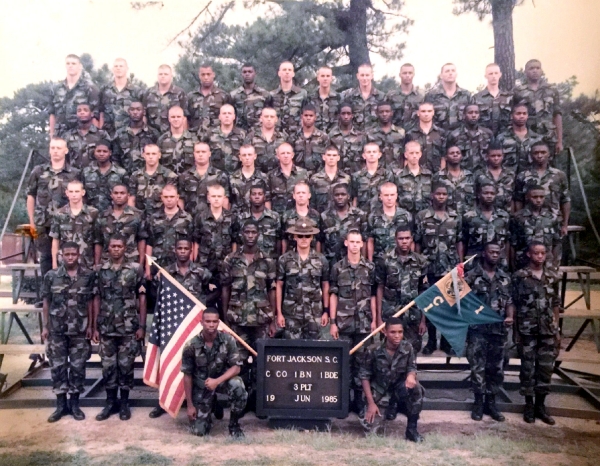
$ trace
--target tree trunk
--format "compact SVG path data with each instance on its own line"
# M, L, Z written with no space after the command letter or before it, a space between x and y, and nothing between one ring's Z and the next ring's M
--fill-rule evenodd
M351 0L348 12L348 28L346 32L349 54L350 66L355 74L359 66L366 63L370 63L369 53L367 39L367 9L371 4L371 0Z
M515 3L514 0L492 0L492 21L494 37L494 43L495 51L494 56L495 62L499 65L502 72L502 76L499 85L503 90L510 90L514 87L515 81L515 59L512 16Z

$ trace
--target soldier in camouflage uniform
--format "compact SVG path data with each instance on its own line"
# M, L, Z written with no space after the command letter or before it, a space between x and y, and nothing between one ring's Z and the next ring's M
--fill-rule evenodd
M493 134L491 130L480 125L480 111L478 105L474 104L470 104L464 107L464 120L460 126L448 134L446 143L448 147L455 146L459 147L463 155L461 166L473 172L474 171L482 168L485 164L485 156L488 147L493 138Z
M549 143L552 161L556 154L563 150L563 134L562 115L559 92L556 86L549 83L542 77L543 73L540 60L534 60L527 61L525 68L526 82L514 88L514 102L527 104L529 113L528 118L528 126L535 132L540 135Z
M361 363L359 374L365 395L366 403L366 409L360 416L360 422L366 433L385 434L386 418L384 414L391 402L395 400L405 403L407 418L407 426L405 436L407 440L419 443L424 441L423 437L418 433L417 425L423 402L424 390L417 380L416 354L410 343L404 339L404 331L401 320L392 317L386 323L384 334L386 338L379 346L368 351Z
M462 153L459 147L455 146L449 146L446 153L446 167L433 175L433 183L442 183L447 187L448 195L447 207L462 215L467 211L473 208L475 203L475 187L473 174L469 169L461 169Z
M360 255L364 245L361 232L357 230L351 230L346 233L344 243L347 249L347 256L332 266L330 276L330 315L331 319L330 334L333 339L338 339L349 342L351 349L365 338L377 327L377 318L375 296L375 265ZM364 345L360 351L350 357L351 379L350 387L353 393L354 411L360 413L364 407L362 385L358 375L360 358L364 356L365 349Z
M77 55L69 54L66 58L66 67L67 75L66 79L51 89L50 101L48 109L49 117L49 130L50 138L57 137L61 137L64 132L77 126L77 118L76 113L78 104L83 103L88 103L93 113L94 123L98 123L100 106L100 93L98 88L92 81L90 76L83 68L80 59Z
M143 156L145 163L145 168L134 171L131 175L129 181L129 205L142 211L145 216L149 217L156 211L162 209L162 204L160 196L163 187L168 184L177 185L178 180L176 174L159 164L161 156L160 150L156 144L149 144L144 147Z
M280 85L274 90L270 92L273 99L273 106L278 113L279 121L279 129L288 134L294 134L301 128L301 109L307 96L307 91L294 84L293 79L295 75L294 66L290 61L283 61L279 67L278 76L280 80Z
M338 150L335 146L330 145L325 151L322 157L324 162L324 166L322 170L314 174L310 178L309 183L311 190L311 206L321 214L331 206L332 194L332 190L336 185L343 184L349 185L351 181L350 176L339 169L338 165L340 158Z
M256 165L260 171L266 174L280 165L276 155L277 148L289 139L286 133L276 129L276 124L278 120L276 111L271 107L267 106L262 109L259 121L259 125L248 132L245 142L252 145L255 149L257 156ZM268 102L273 99L269 97Z
M402 170L395 172L395 183L398 188L398 205L409 212L414 217L420 211L429 207L430 203L432 180L433 176L430 170L420 166L419 161L422 155L420 144L416 141L409 141L405 146L405 155L406 165Z
M503 153L502 146L497 142L493 140L488 147L485 166L474 173L475 187L476 193L481 185L487 182L492 182L496 188L495 207L506 211L510 213L513 209L513 197L515 178L515 174L513 170L503 167Z
M341 94L331 89L331 84L333 77L331 67L323 66L318 69L316 78L319 83L319 87L307 97L316 110L316 117L315 126L321 131L327 134L338 122L338 115L340 107Z
M41 339L47 343L53 388L53 392L57 397L57 410L48 418L48 422L57 422L64 414L72 414L76 420L82 420L86 417L79 407L79 395L83 392L86 372L86 362L91 354L91 345L93 317L92 308L93 297L95 290L95 273L79 266L79 246L74 242L65 242L62 248L64 263L56 270L52 270L44 277L43 290L43 317L44 325ZM65 398L68 392L70 396L70 411Z
M385 93L373 87L373 70L371 64L363 64L358 67L356 76L359 87L348 89L342 93L342 101L351 103L354 118L353 125L358 131L366 131L377 122L377 104L385 99Z
M390 250L377 263L375 280L377 285L377 312L379 320L386 322L398 311L412 301L427 288L427 277L426 277L428 262L426 257L413 251L413 236L409 225L399 225L395 231L395 248ZM420 351L422 346L422 336L426 330L425 316L417 306L413 305L410 309L399 317L403 325L405 338L412 346L416 354Z
M433 125L434 109L433 104L428 102L424 102L419 105L417 113L418 119L412 127L407 128L405 138L406 141L414 141L419 142L423 155L420 160L420 165L435 173L445 166L445 161L444 157L446 146L446 131L434 124Z
M246 221L251 219L255 221L258 227L258 238L257 240L258 248L269 257L275 260L281 255L281 246L282 241L281 220L279 214L271 210L266 207L265 184L258 183L249 189L249 207L238 212L233 226L234 234L234 240L240 248L242 244L241 230Z
M427 279L428 283L433 284L449 272L460 262L464 261L464 249L462 241L462 217L455 211L447 208L448 192L446 186L435 182L432 187L432 206L418 213L415 219L414 237L415 245L415 252L423 254L428 260ZM423 355L429 355L437 348L436 329L428 320L427 324L428 332L428 341L423 350ZM451 355L452 350L444 337L442 336L440 348Z
M169 130L168 111L171 107L177 105L183 109L187 109L187 98L183 89L173 84L172 68L168 65L160 65L158 71L158 82L153 86L146 90L143 97L143 105L146 111L146 120L149 126L157 130L159 134L163 134Z
M228 199L231 195L229 182L227 174L220 170L214 167L210 164L211 154L210 148L208 144L203 142L196 142L194 145L194 156L195 166L189 170L179 175L178 182L180 192L181 202L180 206L193 216L195 217L200 211L208 209L207 194L208 187L212 184L219 184L224 188L225 192L224 207L229 208L230 203Z
M509 227L510 217L507 211L495 207L496 188L493 182L487 181L478 187L477 197L478 201L475 207L463 214L463 239L466 256L478 255L474 262L479 262L486 243L494 242L500 246L500 256L497 262L499 268L504 271L508 271L508 260L510 256L509 235Z
M503 167L511 170L517 173L528 168L531 163L529 155L532 144L541 140L541 136L527 128L528 109L524 104L517 104L513 107L511 115L512 119L508 128L498 134L496 141L501 144L504 155L503 162Z
M161 153L161 165L165 168L179 175L194 167L194 144L199 141L197 136L185 128L185 119L183 109L175 104L168 111L168 117L170 126L169 130L161 135L156 143Z
M506 419L499 411L495 402L495 397L502 387L503 379L504 352L507 336L507 328L513 325L514 309L511 293L511 282L510 275L497 266L501 258L501 246L496 243L487 243L484 247L479 263L465 275L465 281L478 298L504 319L504 323L498 323L470 326L468 331L466 352L471 370L471 384L476 399L471 414L473 420L480 421L484 413L488 414L496 421L502 422Z
M282 231L285 232L292 227L301 219L306 220L310 219L317 227L320 227L320 213L309 205L311 195L309 185L305 180L301 180L294 186L293 193L293 197L295 204L293 208L285 211L281 217ZM282 253L295 248L296 244L292 235L284 233L282 243ZM315 241L311 243L311 247L314 247L319 253L321 250L321 246L318 240L320 238L315 236Z
M322 246L322 252L328 260L331 268L337 262L342 260L347 255L346 248L344 241L347 234L350 230L356 230L361 233L363 240L363 256L366 256L367 223L365 213L356 207L352 207L349 193L350 189L348 184L338 184L332 188L332 203L330 208L321 213L321 217L320 221L321 229L319 240Z
M118 58L114 61L113 68L113 80L101 88L100 93L100 127L109 133L112 137L118 129L128 126L129 120L128 109L132 102L137 101L142 98L142 91L140 87L133 84L127 77L128 67L126 60L122 58Z
M207 436L212 428L212 418L211 413L216 400L216 392L227 394L231 407L229 426L230 435L237 438L245 436L239 424L239 420L242 416L247 401L248 395L242 380L238 375L243 362L234 338L230 335L217 329L219 322L219 314L217 309L210 307L204 310L202 317L202 331L185 345L182 352L181 371L184 375L184 384L187 403L187 413L190 424L190 433L197 436Z
M546 248L546 267L556 269L558 268L560 259L560 225L555 215L544 205L546 197L544 187L533 184L528 186L525 207L517 212L511 217L509 226L510 236L512 270L518 270L526 266L528 262L527 253L529 244L533 241L541 242Z
M292 146L288 143L284 142L277 149L277 159L279 162L278 167L272 170L267 174L268 178L268 189L271 194L271 208L281 216L287 210L293 208L294 204L292 195L295 184L301 180L309 180L308 172L304 169L297 166L293 163L294 154Z
M520 380L521 385L520 393L525 396L526 403L523 417L526 423L534 423L536 416L546 424L555 425L554 419L547 414L545 407L545 398L549 392L554 365L560 349L559 313L560 305L558 286L560 279L558 273L545 267L546 260L545 256L546 248L542 243L533 240L528 248L529 266L512 274L512 297L516 310L516 338L521 359Z
M142 212L134 207L128 205L128 187L124 184L116 184L111 191L112 206L99 212L99 215L96 221L96 227L99 242L95 246L95 258L94 263L98 265L109 259L108 250L109 240L114 235L118 233L124 237L126 242L125 258L130 261L137 262L144 266L145 260L145 248L147 236L146 228L143 222Z
M215 73L210 65L200 65L198 74L200 81L200 88L189 93L187 97L188 107L187 113L189 120L189 128L197 132L201 132L218 125L218 118L221 107L225 104L228 99L227 93L215 85Z
M158 131L144 122L144 116L145 112L144 107L141 101L132 101L128 107L129 124L119 128L116 132L112 141L113 147L113 160L125 169L130 176L135 170L144 168L145 162L142 155L144 148L147 144L155 144L160 136Z
M128 184L129 179L126 170L112 162L111 149L110 143L104 139L97 142L94 152L94 158L90 165L83 169L82 178L86 195L86 203L102 212L106 211L111 205L111 194L112 188L118 184Z
M407 211L397 205L397 186L391 182L387 182L380 186L379 191L379 197L382 205L372 210L368 216L367 223L367 233L368 237L367 252L367 257L371 260L376 261L381 260L388 251L396 246L395 236L396 228L400 225L408 225L412 227L413 221L412 215Z
M310 103L303 106L301 116L301 127L294 133L289 133L289 141L292 145L294 149L296 165L307 170L310 175L315 174L323 168L323 155L326 149L329 145L329 139L326 133L320 130L315 127L316 111L315 107Z
M83 267L90 269L94 268L94 245L99 242L96 226L96 221L98 217L98 210L83 203L85 193L82 182L77 179L68 183L66 193L69 203L58 210L52 221L49 235L52 239L52 269L58 268L59 262L59 251L62 244L68 241L78 243L80 250L80 260Z
M329 321L329 264L325 257L311 248L311 241L319 232L310 219L299 219L297 223L286 232L294 237L297 244L297 249L288 251L278 258L277 267L276 298L277 324L283 331L284 339L308 339L317 340L321 339L320 327L325 327Z
M340 154L340 161L338 164L339 169L350 175L360 170L364 165L364 160L362 155L365 142L365 136L363 132L357 130L353 125L353 117L352 104L343 102L340 105L338 124L332 128L328 134L329 139L331 143L336 146Z
M97 143L101 140L108 140L109 137L107 132L100 129L92 123L92 114L90 105L87 103L81 103L77 105L76 115L77 119L77 126L63 132L63 137L67 143L69 151L69 164L81 170L88 166L94 159L93 155Z
M109 260L103 264L97 273L97 286L98 292L94 300L94 340L100 343L99 355L101 359L103 379L107 394L106 406L95 418L99 421L106 420L112 414L119 411L120 420L128 420L131 416L128 400L130 391L134 385L134 360L140 353L146 330L146 302L143 267L139 264L125 259L125 239L115 235L109 242ZM120 387L120 410L117 401L117 392Z
M435 113L434 118L435 124L444 130L449 132L459 127L464 117L464 108L471 100L471 95L469 91L458 86L456 82L457 71L454 64L448 63L442 66L440 76L440 82L433 87L425 96L425 101L433 104Z
M391 104L386 101L382 101L377 104L377 122L367 130L366 135L367 142L373 142L378 145L382 153L382 158L381 163L388 169L394 171L401 170L404 166L404 154L405 132L402 127L398 127L392 124L393 113Z
M27 187L27 211L30 225L35 229L35 246L38 253L42 278L52 267L52 255L51 250L52 240L49 234L53 216L68 202L66 195L66 189L69 182L79 178L80 172L66 163L66 156L68 149L65 140L58 138L52 138L49 147L50 163L36 166L32 171L29 177Z
M413 80L415 72L413 65L406 63L401 66L399 75L400 79L400 88L397 90L392 90L387 93L385 100L391 103L393 111L393 122L395 126L406 128L412 125L415 121L419 105L423 102L424 96L414 87Z
M531 150L531 156L533 163L530 169L524 171L519 173L515 181L515 190L514 194L515 208L517 211L522 207L527 186L532 185L538 185L544 188L545 196L545 205L559 221L561 226L560 233L561 237L566 236L570 216L571 206L570 196L566 174L558 169L549 166L550 149L547 143L543 142L537 142L532 145Z
M491 130L495 136L505 129L511 124L511 109L513 105L513 93L499 88L499 82L502 75L500 68L497 64L493 63L486 66L485 73L487 84L485 88L473 95L472 103L479 105L480 115L480 125Z
M249 64L244 64L241 69L243 85L232 91L230 95L233 104L237 115L237 126L247 132L259 126L259 119L266 100L269 95L268 91L256 85L255 81L256 73L254 66Z
M253 146L246 144L240 148L239 155L239 159L241 162L241 168L235 171L229 178L231 189L231 206L238 212L247 210L250 206L250 191L254 186L261 185L265 190L268 182L267 175L260 171L255 167L256 153ZM270 191L265 191L267 208L271 208Z
M368 214L374 208L378 206L379 187L386 182L394 182L394 177L393 172L383 167L379 162L381 155L379 148L375 143L368 143L364 145L363 154L363 158L365 161L365 167L359 171L352 174L351 181L351 195L353 199L353 205Z

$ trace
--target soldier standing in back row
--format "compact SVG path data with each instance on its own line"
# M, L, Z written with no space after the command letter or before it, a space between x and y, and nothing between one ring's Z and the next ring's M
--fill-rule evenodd
M465 89L458 86L456 82L457 73L455 64L447 63L441 67L439 84L433 87L425 96L425 101L433 104L435 111L434 121L436 125L448 132L458 128L464 117L464 109L471 99L471 94Z
M259 119L266 100L269 95L268 91L256 85L256 72L254 66L250 64L243 64L241 70L242 80L243 84L239 87L231 92L230 96L236 112L237 118L237 126L247 132L259 126Z
M414 123L419 105L423 101L424 97L415 87L413 83L415 72L414 66L409 63L406 63L401 66L399 75L400 79L400 89L394 90L388 92L385 99L391 103L393 111L393 124L399 127L407 128Z
M285 61L280 64L278 72L278 76L280 80L280 85L270 93L273 98L273 105L279 116L280 129L288 134L292 134L299 130L301 126L301 109L303 102L307 96L307 91L295 85L293 79L295 75L293 62Z
M331 85L333 78L332 69L327 66L323 66L318 69L316 79L320 86L308 97L316 109L316 119L315 126L321 131L327 134L338 121L338 117L341 95L335 91L331 89Z
M511 110L513 103L513 92L499 89L499 82L502 75L499 65L493 63L486 66L485 73L487 84L485 88L473 96L472 102L478 105L480 110L480 125L491 130L494 136L509 126L511 118Z
M191 130L199 133L217 125L220 108L226 101L229 95L215 85L215 73L210 65L202 64L199 68L198 75L200 82L200 89L190 92L187 96L187 114L189 118L189 127Z
M172 106L178 105L183 109L187 109L187 100L184 90L173 84L172 70L170 66L163 64L158 68L158 80L156 85L147 89L143 98L143 104L146 111L146 116L148 125L156 129L160 135L169 130L168 111Z
M377 121L377 117L376 112L378 103L384 100L385 94L373 86L373 68L369 63L359 65L356 75L359 87L348 89L342 94L342 100L351 103L354 117L353 125L357 130L366 131Z

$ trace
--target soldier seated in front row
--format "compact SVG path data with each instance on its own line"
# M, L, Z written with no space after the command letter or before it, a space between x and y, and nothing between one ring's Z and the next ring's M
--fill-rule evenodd
M424 390L417 380L416 356L411 344L404 339L404 330L401 319L396 318L389 318L386 323L384 334L386 338L379 346L369 351L361 362L359 373L366 401L366 408L360 416L360 421L366 433L384 434L385 430L386 418L381 415L385 412L392 398L405 405L407 417L406 439L415 442L421 442L425 439L417 432L417 425L423 402Z

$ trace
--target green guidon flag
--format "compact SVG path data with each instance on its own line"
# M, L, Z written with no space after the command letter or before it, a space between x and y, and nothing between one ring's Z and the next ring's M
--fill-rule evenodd
M425 315L448 341L457 355L463 355L469 325L491 324L503 321L502 317L478 299L464 280L458 276L456 267L414 300L416 304L425 314ZM459 299L455 299L458 293Z

